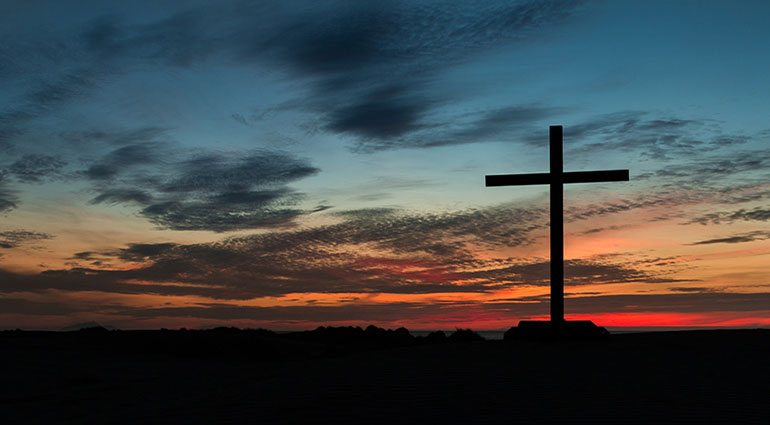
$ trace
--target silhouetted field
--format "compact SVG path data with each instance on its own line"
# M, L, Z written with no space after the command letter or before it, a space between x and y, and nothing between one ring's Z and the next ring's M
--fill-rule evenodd
M314 331L284 334L263 330L220 329L205 331L109 331L99 328L73 332L0 332L1 373L0 416L1 423L103 424L178 423L357 423L466 423L766 423L770 415L770 330L685 331L614 335L599 341L486 341L469 331L415 338L405 330L366 328L320 328Z

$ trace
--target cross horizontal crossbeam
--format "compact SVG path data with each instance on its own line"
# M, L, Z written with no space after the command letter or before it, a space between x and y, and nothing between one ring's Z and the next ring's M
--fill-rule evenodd
M485 176L486 187L521 185L535 185L557 183L589 183L598 182L629 181L629 170L603 170L601 171L589 171L565 172L561 174L561 180L559 174L544 173L489 175Z

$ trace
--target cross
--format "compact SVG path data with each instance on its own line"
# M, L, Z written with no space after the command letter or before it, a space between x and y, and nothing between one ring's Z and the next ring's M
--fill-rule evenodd
M581 183L623 181L629 181L629 170L615 170L563 172L563 126L550 126L550 173L486 175L486 187L495 186L530 185L550 184L550 254L551 324L560 325L564 322L564 262L563 183Z

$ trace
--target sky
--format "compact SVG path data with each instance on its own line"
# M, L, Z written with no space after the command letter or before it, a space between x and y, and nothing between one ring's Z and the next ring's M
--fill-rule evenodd
M547 319L549 312L549 211L547 186L484 188L485 174L548 172L548 125L564 125L564 169L570 171L629 168L631 181L565 185L565 316L608 326L770 326L770 61L770 4L763 1L219 1L40 1L2 1L0 20L0 328L55 329L87 321L124 329L228 326L307 330L322 325L373 325L414 329L504 329L526 319Z

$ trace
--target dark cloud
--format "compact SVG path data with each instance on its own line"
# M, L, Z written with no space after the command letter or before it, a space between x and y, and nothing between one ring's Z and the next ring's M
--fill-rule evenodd
M0 232L0 248L6 248L4 249L14 248L22 244L34 241L44 240L53 238L53 236L49 234L23 230L15 230L11 231L6 231Z
M318 169L311 166L305 161L285 153L265 151L243 152L238 155L230 155L210 153L201 155L197 155L178 164L179 175L174 177L167 183L159 186L159 190L169 193L208 191L219 192L240 192L254 186L258 186L288 183L318 173Z
M61 168L65 166L66 162L54 156L35 154L27 154L10 165L7 169L8 174L12 175L19 181L27 183L35 183L43 181L47 178L55 176Z
M83 252L78 252L73 255L72 259L83 260L90 260L94 259L95 253L91 251L81 251Z
M99 161L90 166L83 174L88 178L94 180L101 180L110 179L127 169L137 165L145 165L152 164L157 162L168 153L167 147L163 144L148 142L143 142L124 146L114 150Z
M18 203L15 191L8 188L4 183L2 174L0 174L0 213L8 211L16 208Z
M120 249L117 254L117 257L126 261L144 261L157 258L177 246L175 243L156 243L154 244L129 244L128 248Z
M65 132L58 135L59 137L75 148L89 147L95 144L104 144L110 146L142 145L150 142L161 143L165 141L167 130L159 127L142 127L133 129L104 131L103 130L95 131Z
M250 126L250 124L247 118L242 115L238 113L233 113L235 114L231 114L231 117L237 122L246 126Z
M99 195L89 201L94 204L104 203L109 204L129 203L146 204L151 204L153 197L148 192L136 189L120 188L106 188L101 190Z
M96 70L83 69L54 77L48 81L39 82L37 86L28 91L21 97L22 101L15 103L6 103L7 107L0 110L0 143L8 144L17 137L26 133L26 126L33 120L45 115L72 100L81 97L90 92L97 85L93 79Z
M628 226L618 225L610 225L612 226L608 226L593 228L580 232L581 235L586 235L599 233L607 231L619 230Z
M141 205L140 214L160 227L177 230L209 230L219 232L250 228L289 226L295 218L308 212L293 206L303 197L285 185L320 171L303 160L286 153L265 151L254 151L237 154L199 153L191 156L183 155L174 162L164 159L170 147L161 143L129 144L117 149L91 167L84 173L97 183L97 194L91 203L128 203Z
M565 284L569 286L635 282L648 283L655 283L674 282L679 280L668 278L656 277L648 272L636 269L626 264L616 264L587 260L566 260L564 264ZM493 270L475 273L472 275L496 281L505 280L511 280L520 284L539 285L545 286L550 284L550 261L540 261L538 262L525 262Z
M565 108L546 107L531 105L529 106L519 106L507 107L481 113L475 115L468 125L463 128L451 131L447 139L459 143L470 143L495 137L517 130L523 130L527 131L533 128L536 124L561 113L565 112Z
M655 294L631 295L605 295L593 297L578 297L565 300L570 312L574 314L589 314L599 311L611 313L618 312L652 312L707 313L722 311L766 311L770 301L770 293L737 293L715 292L694 292L692 293Z
M245 26L245 19L264 8L257 5L251 7L236 9L223 4L216 7L194 7L157 20L153 22L138 24L125 21L118 16L111 15L103 16L92 21L80 35L84 48L98 60L112 62L123 60L140 61L180 67L187 67L205 60L222 50L229 51L228 41L239 45L244 41L237 38L256 31ZM229 34L222 33L226 31L234 31Z
M570 150L572 154L618 151L639 153L642 158L659 161L691 157L720 148L720 143L728 140L727 136L716 134L709 135L703 134L706 123L704 120L685 120L672 117L646 119L650 113L638 111L625 111L598 116L580 123L571 124L565 127L565 138L575 141L590 141Z
M566 222L570 222L589 219L602 216L621 213L638 209L650 209L666 207L675 207L687 204L702 202L703 198L686 194L678 194L676 195L666 194L644 193L635 198L612 201L600 204L590 204L579 207L569 207L565 208L564 217Z
M330 2L322 8L309 8L296 14L286 15L261 43L255 44L260 50L246 50L243 58L250 59L258 52L268 49L275 50L280 58L289 61L298 72L342 80L342 76L360 82L362 75L382 74L384 70L399 71L398 75L385 76L395 81L410 76L404 71L417 71L415 64L423 64L430 70L464 55L504 41L520 41L546 26L572 17L579 2L530 1L513 4L503 2L472 6L463 1L414 4L391 4L348 2Z
M713 288L699 287L672 287L668 289L674 292L694 293L698 293L713 292Z
M770 170L770 153L766 150L732 150L728 153L720 154L696 160L660 171L656 174L661 177L676 177L687 182L693 186L718 183L729 177L739 176L745 179L763 178L767 176L767 170ZM733 180L729 182L733 185L741 182Z
M412 93L406 93L401 90L390 88L366 95L360 103L337 109L330 114L327 129L337 133L346 133L358 135L366 139L388 139L401 136L414 131L419 128L421 115L427 111L429 105L422 102L416 102Z
M692 219L688 224L693 223L697 223L705 225L710 223L714 224L731 223L737 221L770 221L770 209L765 209L761 207L757 207L752 210L740 209L735 211L723 212L718 212L708 213Z
M52 82L47 82L28 93L27 98L30 106L30 110L41 113L48 109L62 104L74 98L82 95L94 86L89 72L67 74Z
M534 139L532 134L538 134L537 125L549 118L564 112L565 108L546 107L534 105L520 105L466 114L447 122L427 124L418 124L417 118L401 121L405 125L398 134L384 135L393 137L366 137L357 141L354 150L360 152L371 152L390 149L413 148L426 148L485 142L494 142L514 139L533 144L545 144L547 139ZM428 131L416 131L422 126ZM398 137L407 133L413 133L407 137ZM376 136L374 134L364 136Z
M724 134L718 123L704 119L683 119L675 117L651 117L651 113L640 111L623 111L598 116L582 122L574 123L565 126L565 138L577 143L570 143L573 147L568 150L568 154L592 154L616 151L639 154L641 159L670 162L676 160L681 162L658 170L653 174L659 178L674 178L680 180L684 178L692 182L709 181L729 175L761 169L767 165L767 153L756 152L759 156L754 155L750 152L736 152L735 148L752 140L749 136L738 134ZM722 151L727 147L731 151Z
M292 32L280 34L289 36L285 38L285 44L279 45L275 39L270 39L271 47L279 49L282 55L301 72L324 75L350 72L372 64L375 60L388 62L395 55L403 52L398 45L388 44L400 26L396 15L392 9L378 5L360 6L345 10L339 4L327 11L327 15L321 15L312 21L305 21L306 26L302 28L295 27L293 22L289 24ZM389 51L389 47L396 51Z
M270 202L259 200L249 202L241 200L234 202L226 203L216 199L208 199L201 201L181 201L157 202L141 210L141 214L159 227L175 230L208 230L218 232L223 232L241 229L281 227L290 225L295 218L305 213L302 209L273 208Z
M770 239L770 232L764 231L756 231L748 233L721 238L717 238L699 241L695 242L689 245L702 245L724 243L738 243L751 242L753 241Z

